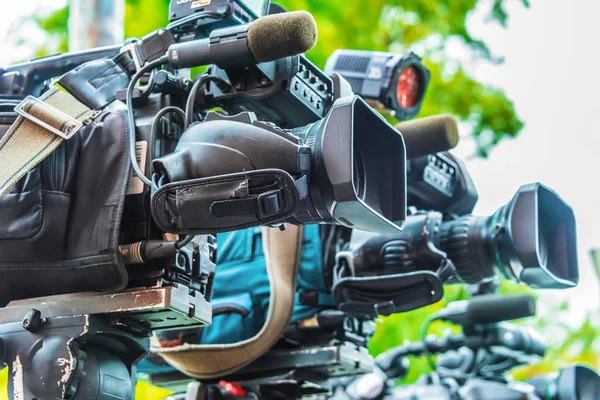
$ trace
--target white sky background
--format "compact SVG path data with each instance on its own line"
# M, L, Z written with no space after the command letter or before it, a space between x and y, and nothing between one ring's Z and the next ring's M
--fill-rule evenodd
M591 247L600 246L600 161L600 108L600 61L598 40L600 36L600 0L531 0L531 9L525 9L518 0L508 1L509 21L508 30L486 22L484 10L489 10L490 0L483 0L467 22L470 32L487 43L494 54L505 58L505 63L499 66L479 64L467 69L479 79L496 87L504 89L509 98L514 101L518 114L526 125L516 140L505 140L493 151L487 160L472 160L467 163L481 197L475 212L481 215L491 213L511 198L521 184L539 181L556 190L574 209L577 216L581 283L577 289L543 292L538 306L543 313L544 305L568 299L573 306L570 315L574 324L580 321L586 311L597 310L600 297L600 285L593 270L588 252ZM67 0L30 0L19 2L6 2L0 15L0 66L30 56L30 49L14 48L6 46L9 26L17 21L19 16L62 6ZM473 151L473 142L464 137L455 153L468 157ZM31 27L20 27L31 30L30 38L33 43L41 43L43 36ZM447 50L461 59L465 51L458 45Z
M554 189L573 207L576 215L579 247L580 285L575 289L543 292L538 306L543 312L544 304L567 299L572 303L570 316L575 322L581 319L585 311L598 310L600 295L600 284L593 269L589 249L595 246L600 247L600 167L597 163L600 147L600 70L598 50L600 2L595 0L533 0L530 8L526 9L516 0L509 2L509 27L505 30L494 24L484 25L482 18L472 17L467 25L473 34L487 42L494 53L505 57L505 64L498 66L477 66L473 72L477 78L505 90L509 98L514 101L518 114L526 126L515 140L503 141L491 154L488 160L474 160L467 164L480 194L480 200L475 212L489 214L510 198L522 183L539 181ZM464 140L457 153L470 151L468 142Z

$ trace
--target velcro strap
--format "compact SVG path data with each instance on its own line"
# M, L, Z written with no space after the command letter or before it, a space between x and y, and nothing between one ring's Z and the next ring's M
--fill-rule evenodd
M21 107L23 112L28 118L20 115L0 141L0 195L6 193L13 185L50 154L63 142L64 138L56 134L61 132L66 136L73 133L73 120L83 123L89 122L95 113L68 93L55 87L40 97L39 101L33 100L25 101ZM59 110L58 114L52 110Z
M259 219L272 216L282 211L284 207L282 202L283 194L281 190L273 190L255 196L236 199L236 198L212 202L210 209L212 214L216 217L242 216L245 215L258 215Z
M210 209L212 214L216 217L220 217L237 216L258 214L259 210L258 200L255 196L254 198L232 199L216 201L212 203Z
M111 59L101 59L88 62L70 71L61 77L58 84L81 102L89 107L97 110L101 110L113 101L116 97L117 91L126 87L130 81L130 77L121 66Z
M281 190L273 190L244 198L234 198L216 201L212 203L210 208L211 214L217 217L225 217L251 215L257 215L259 219L272 216L282 211L286 207L283 203L283 194ZM294 182L301 200L308 195L308 183L306 175L304 175Z
M351 272L347 267L336 263L333 273L332 295L342 311L352 314L376 316L408 311L428 305L440 300L443 294L443 286L442 281L436 273L426 270L403 273L394 273L375 275L358 277L346 274Z

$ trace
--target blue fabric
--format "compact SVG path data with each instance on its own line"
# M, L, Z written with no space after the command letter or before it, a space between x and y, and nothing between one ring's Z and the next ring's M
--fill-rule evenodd
M213 317L213 324L219 327L215 329L204 328L202 335L202 343L215 343L224 344L235 343L253 336L261 327L259 324L259 316L263 314L255 307L251 292L247 291L234 294L213 299L211 303L216 313L221 307L228 307L228 312ZM247 316L239 312L241 311L247 314ZM237 308L237 310L230 310L233 308Z
M202 329L200 344L225 344L234 343L251 338L259 332L264 323L268 310L270 294L268 277L262 243L261 228L253 228L245 230L217 235L217 263L211 303L215 311L222 307L235 310L214 316L211 325ZM292 322L310 317L320 310L334 304L333 300L325 286L320 235L318 225L305 226L302 245L301 262L298 277L295 309L292 318ZM138 365L138 371L148 373L157 373L172 370L172 367L161 367L144 360ZM299 300L301 292L314 292L318 292L319 306L315 307L300 304Z
M219 315L213 318L212 325L203 329L201 344L216 344L233 343L250 338L259 332L265 320L268 310L270 292L261 235L261 228L252 228L245 230L217 235L217 265L213 291L212 303L214 307L226 301L241 307L252 307L246 318L235 312ZM326 290L323 273L321 244L318 225L305 226L302 247L301 262L298 278L296 301L292 321L308 318L324 307L316 308L300 304L298 295L304 291L318 291L320 306L333 305L333 300Z

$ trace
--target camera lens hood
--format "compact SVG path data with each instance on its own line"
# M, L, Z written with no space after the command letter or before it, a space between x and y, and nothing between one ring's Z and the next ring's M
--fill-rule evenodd
M498 214L505 215L506 221L504 240L499 243L501 252L507 255L507 262L518 279L530 286L540 288L563 288L576 286L579 279L576 240L576 231L575 218L572 208L554 191L539 183L533 183L522 186L511 200ZM512 251L501 251L509 245Z

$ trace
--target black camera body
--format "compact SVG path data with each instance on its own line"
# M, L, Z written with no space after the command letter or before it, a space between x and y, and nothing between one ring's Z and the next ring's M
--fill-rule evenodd
M478 195L471 177L462 161L448 152L442 152L410 159L407 164L407 199L408 205L414 207L418 210L433 210L454 215L465 215L472 212L478 199Z
M419 113L430 80L430 72L422 63L420 57L410 51L402 54L355 50L336 50L327 61L325 71L329 73L338 73L349 82L354 92L369 101L375 108L388 110L396 118L402 121L413 118Z
M183 285L209 299L211 294L206 290L212 286L216 262L216 237L212 235L202 235L170 257L153 259L145 258L143 263L137 262L129 255L125 257L129 279L128 287L134 288L151 286L162 283L173 283ZM136 160L142 170L150 176L153 159L173 153L183 132L182 126L171 116L160 117L155 130L155 115L164 107L181 106L181 97L168 93L156 93L151 95L136 108ZM165 239L164 232L157 227L151 216L151 188L146 185L132 172L129 182L125 201L119 242L125 244L142 243L149 240L160 241ZM125 247L121 247L124 254Z
M262 63L252 67L224 70L214 65L208 67L208 73L219 76L230 81L232 85L231 89L225 92L213 84L204 94L204 103L209 106L218 106L230 113L235 114L246 111L254 112L259 119L270 122L282 128L295 128L315 122L324 117L334 101L333 80L302 55L298 55L267 63Z
M244 24L251 22L260 16L268 14L270 0L261 0L253 6L244 1L236 0L176 0L170 2L169 11L169 19L170 23L168 28L176 34L181 40L188 36L195 38L201 38L208 37L212 30Z
M216 256L215 233L260 226L319 223L354 231L348 243L339 243L331 291L344 317L349 314L361 322L430 304L442 298L443 287L457 272L461 279L472 284L489 278L504 267L506 276L536 286L572 287L577 280L572 209L544 186L527 187L493 217L479 219L470 215L478 195L463 164L447 152L413 159L408 163L403 135L367 104L369 96L399 110L395 115L402 120L417 113L430 76L415 55L362 54L387 71L374 84L375 91L356 96L342 74L332 70L328 76L298 51L255 56L251 46L272 29L250 24L260 14L237 0L172 1L170 26L127 46L53 57L9 68L0 77L0 89L8 97L38 96L48 89L50 79L101 57L126 58L132 70L127 89L122 86L115 96L127 104L126 124L132 167L122 211L117 264L126 264L127 287L115 294L64 294L55 299L17 302L0 314L8 346L7 361L24 355L30 361L35 358L32 333L44 336L44 346L68 352L83 370L87 348L99 360L106 349L118 354L132 383L135 364L145 351L137 345L134 358L121 349L131 343L130 336L148 336L151 331L197 327L212 321L211 298ZM564 253L571 265L536 265L532 255L544 252L557 259ZM192 83L185 68L207 64L209 69ZM71 349L67 340L54 342L52 336L73 334L83 349ZM561 247L554 252L536 244L558 238ZM550 221L565 220L564 230L554 231L539 215ZM308 341L297 341L308 347L292 357L313 354ZM103 337L115 331L122 333L116 342ZM27 396L43 392L44 388L30 387ZM360 346L351 348L350 354L365 355ZM518 251L521 242L527 243L528 255ZM407 205L426 210L407 214ZM395 78L398 84L388 91L385 86ZM85 329L63 330L69 323ZM517 219L522 218L536 229L529 229ZM269 1L258 6L265 14ZM368 336L361 328L352 333ZM217 106L225 113L209 112ZM157 39L144 48L156 34ZM54 360L45 354L45 362Z

